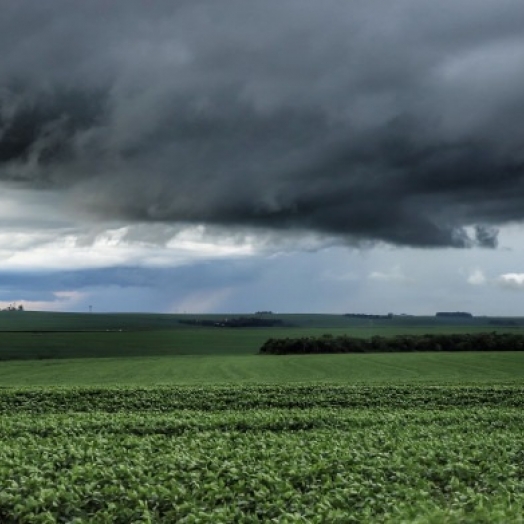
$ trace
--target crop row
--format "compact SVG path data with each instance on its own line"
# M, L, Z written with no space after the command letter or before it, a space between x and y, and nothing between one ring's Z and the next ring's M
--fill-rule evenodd
M275 409L211 413L182 410L168 414L138 413L15 414L3 416L0 428L0 521L4 523L81 522L334 522L521 522L524 505L524 411L510 408L451 409L443 411L413 409L390 412L374 409L288 410Z
M160 413L186 409L206 411L245 410L277 408L282 409L341 408L361 408L405 409L418 407L431 409L483 407L524 407L524 386L518 385L494 386L429 386L425 385L395 386L301 385L280 385L254 386L218 386L214 387L176 386L131 388L119 387L97 388L92 387L78 388L7 388L0 391L0 414L19 413L57 413L102 411L112 413L138 411Z
M281 409L221 412L177 411L166 414L134 413L106 413L102 412L34 415L30 414L3 415L0 436L24 439L26 435L45 438L79 436L93 433L107 436L123 434L140 436L155 435L164 435L172 437L189 433L214 431L237 432L271 432L278 433L332 429L352 431L374 428L379 424L385 424L392 429L412 424L416 420L418 424L438 424L453 431L461 429L464 413L463 409L431 410L411 409L390 412L382 410L354 409L315 408L308 410ZM499 428L517 428L524 423L524 413L517 409L498 409L496 419L493 415L493 410L488 408L474 408L468 411L469 426L473 425L480 431L493 431Z

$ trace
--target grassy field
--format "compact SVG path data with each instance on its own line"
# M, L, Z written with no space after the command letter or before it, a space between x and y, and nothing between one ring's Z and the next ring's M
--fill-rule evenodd
M32 360L3 362L0 366L0 386L35 385L49 386L58 385L99 385L122 384L135 385L180 384L269 383L285 384L294 382L353 383L380 384L385 383L430 383L434 384L499 383L523 381L524 375L524 352L506 352L498 353L484 352L480 353L422 353L268 356L255 355L241 356L226 355L214 356L148 357L124 358Z

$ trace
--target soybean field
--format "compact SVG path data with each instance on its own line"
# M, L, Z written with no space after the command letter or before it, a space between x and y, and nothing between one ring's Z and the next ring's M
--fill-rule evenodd
M425 386L310 386L250 386L134 388L87 388L9 389L0 393L0 410L2 414L0 462L0 518L7 523L66 522L356 522L521 522L524 509L524 386L429 387Z

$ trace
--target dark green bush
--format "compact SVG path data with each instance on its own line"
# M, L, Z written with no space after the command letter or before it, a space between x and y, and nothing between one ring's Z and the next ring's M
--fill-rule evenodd
M304 337L300 338L272 339L267 340L260 349L261 354L357 353L387 352L436 351L524 351L524 335L518 334L501 334L493 332L489 333L433 335L429 334L419 335L403 335L391 337L374 336L369 339L350 337L346 335L338 336Z

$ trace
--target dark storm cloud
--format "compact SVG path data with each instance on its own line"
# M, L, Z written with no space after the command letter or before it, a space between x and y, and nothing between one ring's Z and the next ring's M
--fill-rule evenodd
M524 32L524 4L517 0L351 2L295 0L255 2L240 1L74 2L60 0L37 1L0 1L0 179L7 183L55 189L97 217L138 221L191 222L292 231L324 232L350 242L373 240L416 246L497 246L497 225L524 220Z

